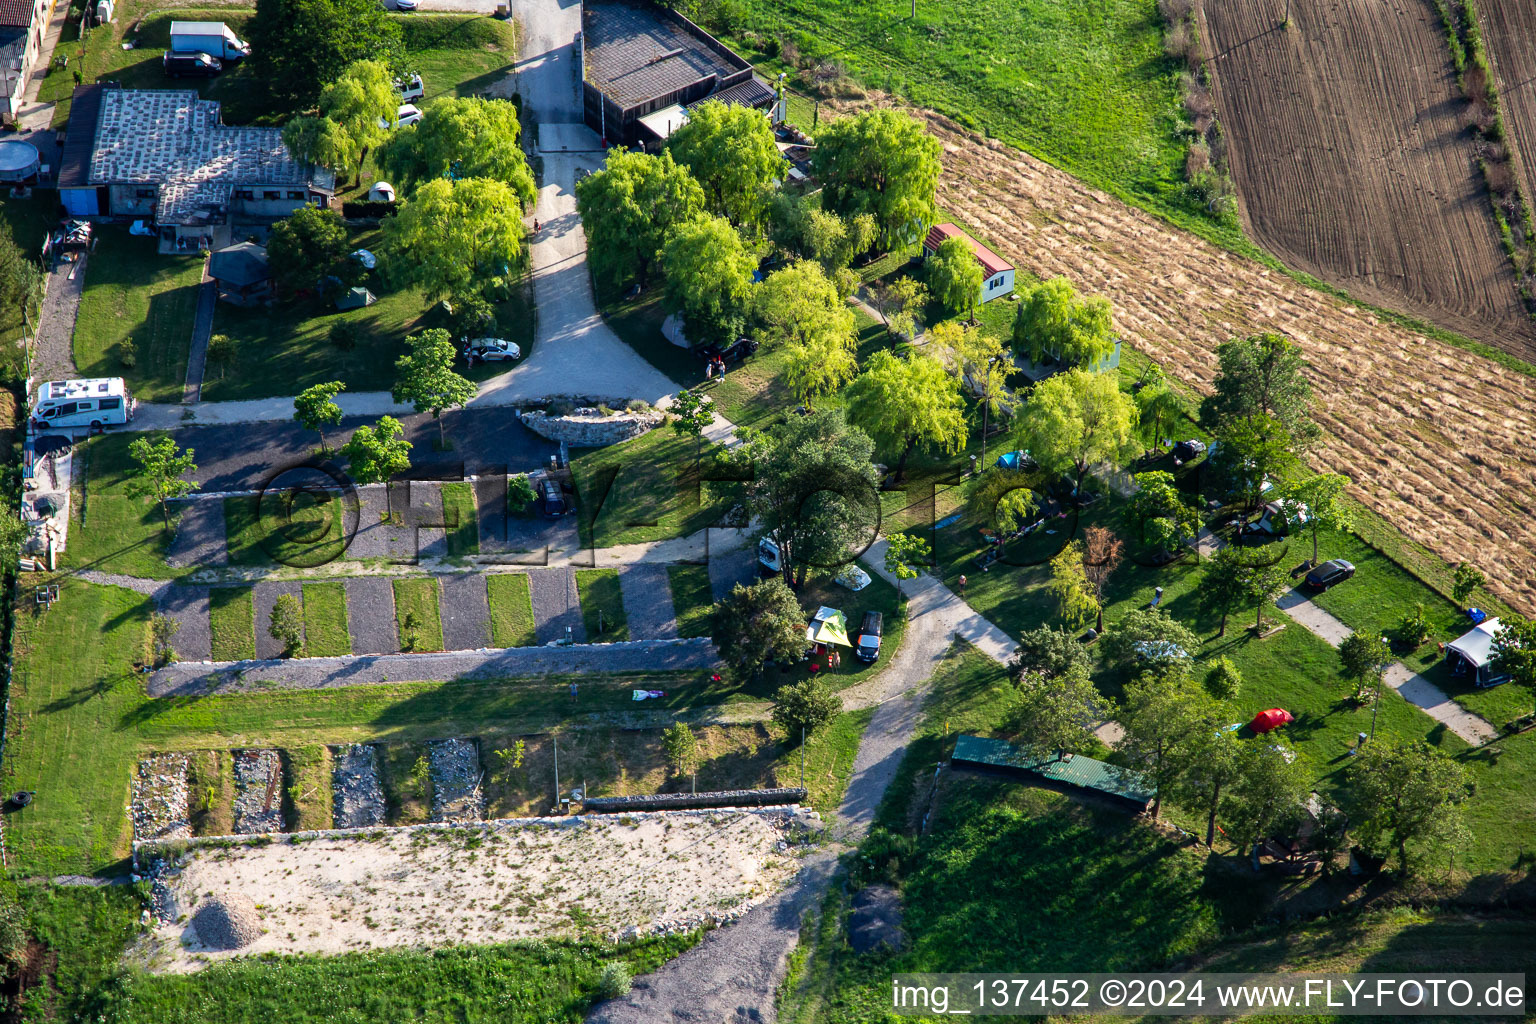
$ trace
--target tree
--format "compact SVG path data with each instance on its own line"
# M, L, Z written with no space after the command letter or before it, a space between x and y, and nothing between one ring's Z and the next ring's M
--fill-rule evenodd
M1050 357L1074 368L1091 368L1114 353L1114 343L1111 304L1102 295L1080 300L1067 278L1057 277L1041 283L1028 291L1017 307L1013 327L1014 350L1026 353L1031 361L1038 363Z
M880 280L869 289L870 304L880 316L892 346L902 339L914 342L921 331L920 315L929 298L926 286L916 277L904 274L893 281Z
M1461 831L1461 805L1472 791L1464 768L1439 749L1422 742L1385 743L1367 745L1353 762L1347 776L1355 802L1356 833L1368 848L1396 850L1400 868L1406 872L1409 867L1409 845L1432 848L1443 846Z
M677 722L663 731L663 745L669 770L673 778L696 775L700 758L697 740L691 728L685 722Z
M297 596L292 594L280 594L276 599L271 612L268 631L270 636L283 645L283 657L292 657L302 649L304 638L304 626L301 602Z
M322 89L319 99L319 117L301 117L289 122L283 133L283 141L296 158L344 172L359 171L369 149L383 142L397 122L398 96L388 65L377 60L358 60L349 65L336 79Z
M972 316L985 280L985 273L966 239L959 237L948 237L926 261L927 282L932 293L948 310L956 315Z
M893 479L902 481L907 460L919 444L950 454L963 448L967 436L963 401L953 380L938 359L913 351L904 358L883 350L875 353L869 360L863 373L848 386L847 397L851 419L865 429L885 450L900 449Z
M1370 690L1378 693L1385 667L1393 661L1390 649L1379 633L1367 631L1356 631L1340 642L1338 649L1342 674L1355 684L1353 699L1357 702L1363 701L1365 693Z
M1289 576L1284 569L1274 565L1255 563L1250 563L1243 566L1239 574L1239 578L1245 599L1254 605L1256 613L1254 630L1261 630L1263 623L1262 613L1265 604L1275 599L1289 586Z
M698 456L702 454L702 441L705 429L713 423L714 415L714 403L712 399L702 396L690 389L684 389L679 391L670 408L672 430L680 435L695 438L697 442L696 461Z
M748 490L747 511L780 549L785 581L795 585L803 583L808 566L837 567L872 540L879 523L878 477L872 461L874 444L865 432L849 425L842 410L826 410L792 418L775 430L772 444L756 459L755 476Z
M1033 675L1049 679L1060 677L1079 671L1086 674L1091 664L1087 648L1064 629L1042 626L1022 632L1010 667L1016 682L1025 675Z
M1209 730L1211 719L1209 698L1185 679L1175 677L1171 679L1145 678L1128 684L1119 717L1126 733L1117 748L1127 769L1140 775L1154 788L1153 819L1159 818L1163 798L1179 788L1197 762L1200 734Z
M323 278L331 274L340 262L348 258L349 242L346 226L335 210L304 206L273 225L267 245L268 262L277 286L288 293L315 288Z
M1018 397L1008 386L1007 381L1013 367L999 339L981 332L978 328L952 320L935 325L930 333L929 340L982 409L982 461L986 459L991 416L1012 415L1019 403Z
M448 332L440 328L434 328L406 338L411 353L397 360L397 379L391 395L396 403L412 403L417 412L431 412L440 429L440 447L447 448L445 432L440 416L444 408L463 407L478 394L476 384L453 370L456 351Z
M485 178L505 183L526 211L537 199L537 188L520 141L521 129L516 105L505 101L473 97L441 97L428 106L417 123L394 131L378 155L379 164L405 196L423 182L443 178Z
M1296 819L1310 786L1310 778L1303 761L1279 737L1265 737L1263 741L1239 743L1237 774L1230 784L1224 810L1229 836L1240 849L1252 849L1263 840Z
M939 141L926 133L922 123L909 115L889 109L872 109L830 123L819 130L812 158L815 177L823 184L822 198L824 209L846 216L868 213L874 217L877 228L877 244L886 249L921 237L937 218L936 189L941 169Z
M1218 449L1214 457L1217 469L1229 483L1234 497L1251 512L1264 500L1266 484L1283 476L1297 462L1290 434L1267 415L1260 414L1253 417L1233 421L1222 427L1218 436Z
M1253 561L1240 549L1229 545L1220 548L1209 558L1204 561L1199 594L1199 603L1203 614L1220 614L1220 626L1217 637L1224 636L1229 614L1249 599L1245 575Z
M856 359L851 344L843 344L830 339L819 339L806 343L792 343L783 350L782 373L785 384L795 399L809 409L818 396L832 392L856 376L857 370Z
M748 251L737 231L723 218L701 214L677 227L663 245L660 261L667 278L667 303L669 309L682 315L689 340L696 345L712 341L733 342L744 327L746 309L757 261Z
M902 581L916 577L921 573L918 567L931 561L932 551L929 542L920 536L904 533L893 533L887 539L887 546L884 558L884 566L887 572L896 577L899 598L904 601L905 596L902 590Z
M198 472L194 459L195 449L180 449L171 437L162 435L153 439L142 437L134 439L129 446L129 454L137 465L131 471L126 490L131 497L152 497L159 503L166 530L171 526L168 510L168 500L184 496L198 489L197 482L181 479L184 475Z
M1110 715L1110 704L1099 692L1085 671L1074 670L1065 675L1051 678L1029 673L1021 675L1008 715L1008 727L1025 743L1042 751L1074 752L1092 744L1095 740L1093 729Z
M994 468L974 478L967 490L967 511L998 533L1009 534L1022 527L1027 519L1038 511L1039 504L1031 485L1030 475L1024 471Z
M1174 421L1183 411L1183 401L1164 383L1143 387L1136 395L1140 423L1145 427L1150 450L1160 450L1163 441L1162 434L1163 426Z
M173 646L173 640L180 627L180 623L175 619L156 611L150 616L149 629L152 653L156 667L173 663L176 659L176 653Z
M402 32L398 24L375 0L257 0L256 11L248 30L254 74L249 81L262 83L275 101L291 110L315 104L325 84L335 81L351 63L364 60L377 61L398 72L403 64Z
M754 333L760 342L768 346L843 347L851 354L855 343L855 317L819 264L808 261L800 261L769 275L754 291L752 306Z
M1213 432L1239 421L1259 422L1263 418L1285 430L1297 446L1303 450L1314 444L1321 433L1310 417L1311 388L1305 377L1306 364L1298 346L1278 334L1267 333L1222 343L1217 349L1219 368L1213 383L1214 392L1203 400L1200 407L1200 422Z
M1285 504L1305 506L1313 543L1312 565L1318 564L1318 528L1324 526L1339 533L1354 529L1353 509L1345 500L1344 491L1350 482L1347 477L1337 474L1318 474L1308 478L1291 489L1285 500Z
M1131 496L1128 509L1128 517L1140 527L1142 540L1165 559L1171 559L1175 548L1197 533L1200 527L1200 513L1178 488L1172 474L1162 471L1151 471L1134 475L1136 490Z
M841 701L820 678L810 678L800 682L783 686L776 692L771 712L772 719L784 729L790 741L797 742L800 737L812 733L819 727L834 718L841 710Z
M1139 671L1151 672L1164 677L1171 675L1183 676L1187 671L1200 644L1199 636L1160 608L1139 608L1126 612L1101 641L1104 660L1126 672Z
M40 300L43 292L44 276L37 262L28 256L15 241L9 226L0 223L0 311L10 321L21 321L24 308L30 313Z
M1099 610L1098 602L1094 597L1083 567L1082 545L1080 541L1071 541L1050 561L1051 577L1049 587L1057 602L1059 614L1068 627L1075 628L1080 626Z
M1470 563L1463 562L1454 567L1452 595L1458 606L1464 606L1474 592L1485 585L1487 581L1483 573Z
M348 458L350 475L358 483L381 483L410 468L409 452L412 445L403 438L403 428L395 418L386 415L381 417L374 426L360 426L341 449L341 453Z
M1218 701L1230 702L1236 699L1241 691L1243 680L1240 672L1228 657L1222 656L1214 662L1204 678L1203 685L1208 694Z
M452 181L440 178L423 184L382 223L387 268L392 279L422 288L433 301L451 294L464 294L504 286L526 262L527 249L521 202L507 183L482 177Z
M16 567L24 546L30 535L30 528L18 515L8 514L0 514L0 567Z
M316 116L301 116L292 119L284 125L281 135L283 143L297 160L332 169L344 175L359 164L360 150L351 136L340 124L327 118Z
M643 289L648 282L649 271L669 234L703 210L706 197L696 180L667 153L657 156L617 149L608 153L604 169L579 181L575 188L579 213L588 238L588 252L595 277L618 287L633 277Z
M1123 557L1124 544L1112 531L1100 526L1086 528L1084 536L1083 569L1095 601L1099 605L1097 628L1099 632L1103 632L1103 594L1105 585L1118 567Z
M509 476L507 480L507 507L512 510L522 510L535 500L537 496L526 474L515 474Z
M854 258L863 254L874 244L877 229L872 214L861 214L845 218L821 208L818 197L778 192L768 205L768 236L773 245L786 253L819 263L829 276L850 264Z
M806 650L806 616L794 594L783 580L775 577L757 581L749 586L737 584L726 598L715 605L712 615L712 636L723 661L737 670L743 676L756 676L767 661L791 663Z
M1130 439L1136 412L1129 398L1120 392L1114 375L1102 375L1076 369L1051 377L1037 385L1020 418L1021 447L1026 448L1041 466L1054 473L1075 472L1075 493L1080 493L1083 478L1089 466L1100 461L1117 462Z
M1495 672L1509 675L1512 681L1529 689L1536 695L1536 621L1517 616L1509 616L1501 619L1501 628L1493 637L1491 665Z
M688 121L668 138L667 149L679 164L687 167L703 189L708 210L741 227L753 227L762 221L768 195L786 175L788 166L778 150L771 123L757 110L711 100L690 107Z
M320 436L321 450L325 448L324 426L340 424L343 415L342 408L334 401L334 397L346 389L341 381L332 381L311 386L296 396L294 401L295 419L303 428L317 430Z
M1229 787L1241 777L1243 762L1242 744L1233 733L1224 729L1196 730L1191 737L1192 746L1188 773L1176 781L1173 794L1180 803L1202 810L1206 817L1206 843L1208 848L1213 846L1218 812Z

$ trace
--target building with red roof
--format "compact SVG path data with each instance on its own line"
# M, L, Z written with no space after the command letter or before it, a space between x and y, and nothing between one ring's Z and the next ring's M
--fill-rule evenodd
M926 237L923 245L925 258L934 254L942 243L950 238L963 238L970 246L985 274L978 300L983 303L1013 293L1015 280L1015 267L989 248L972 238L951 222L932 226Z

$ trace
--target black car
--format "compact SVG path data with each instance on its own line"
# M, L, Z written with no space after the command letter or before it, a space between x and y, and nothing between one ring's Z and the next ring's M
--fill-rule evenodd
M570 510L558 481L546 479L540 483L540 505L542 513L547 517L557 518L566 514Z
M1356 570L1355 566L1346 560L1334 559L1323 563L1310 571L1305 578L1306 585L1315 589L1324 590L1353 576Z
M855 639L855 654L858 659L867 663L875 663L879 654L883 629L883 614L876 611L868 611L863 617L860 629Z
M222 61L206 53L191 51L168 51L163 54L162 65L164 74L171 78L192 77L213 77L219 75L223 69Z
M726 348L716 344L710 344L695 350L699 357L706 361L712 361L719 358L724 358L728 363L742 361L757 351L760 343L748 338L742 338Z

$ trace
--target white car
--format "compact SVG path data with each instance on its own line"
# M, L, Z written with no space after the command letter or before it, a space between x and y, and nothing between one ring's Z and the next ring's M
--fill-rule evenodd
M410 102L424 97L424 84L420 74L413 74L407 77L395 79L394 84L403 102Z
M870 585L872 579L866 572L856 565L849 563L834 578L834 582L852 591L857 592Z
M402 127L414 124L422 119L422 111L412 103L405 103L400 105L397 112L398 118L398 126Z
M407 12L416 10L418 5L418 0L395 0L395 8L400 11Z
M492 362L497 361L515 361L521 357L520 347L515 343L503 339L486 337L472 340L465 345L464 354L467 360L471 365L476 361Z

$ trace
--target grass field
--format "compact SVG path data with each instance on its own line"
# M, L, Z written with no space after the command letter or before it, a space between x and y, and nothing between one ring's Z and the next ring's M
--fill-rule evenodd
M231 565L315 567L327 564L343 555L348 541L344 536L345 510L339 497L323 498L306 492L299 492L289 501L285 495L236 496L223 498L228 556Z
M135 464L128 453L132 441L141 435L152 439L163 435L114 433L92 438L76 447L71 515L64 566L121 572L142 577L163 579L185 574L188 570L169 567L164 560L174 535L176 504L171 504L172 529L166 528L159 505L148 498L130 497L126 490Z
M397 625L402 650L427 651L441 651L444 646L439 607L439 593L436 578L396 579L393 584ZM413 633L415 638L415 644L407 644Z
M576 570L576 581L584 625L589 642L618 642L630 639L618 573L616 569Z
M305 583L302 588L302 597L304 624L304 657L324 657L351 654L345 587L341 582L323 583Z
M534 618L528 579L526 575L519 573L499 573L486 576L493 647L508 647L532 646L536 643Z
M286 781L284 796L285 817L293 830L326 829L333 827L332 808L333 795L332 774L332 757L329 747L322 744L308 744L285 751L284 766ZM306 587L305 602L308 608L308 587Z
M210 627L212 638L212 656L215 661L229 661L255 658L254 616L253 591L247 587L222 587L210 589Z
M696 440L677 434L668 427L660 427L632 440L603 448L579 450L572 460L572 469L579 498L577 511L582 545L610 546L623 543L637 543L689 535L717 521L722 511L702 495L694 470L698 446ZM706 442L704 450L706 458L713 447Z
M74 359L83 377L123 376L138 399L148 401L181 401L203 263L196 256L158 256L153 239L131 237L125 228L109 226L98 232L95 247L88 259L73 343Z
M447 549L450 557L460 557L479 553L479 527L476 503L472 484L460 481L442 483L441 490L447 537Z
M711 615L713 600L707 565L674 564L668 567L668 572L674 608L676 612L680 636L686 637L705 637L711 634Z

